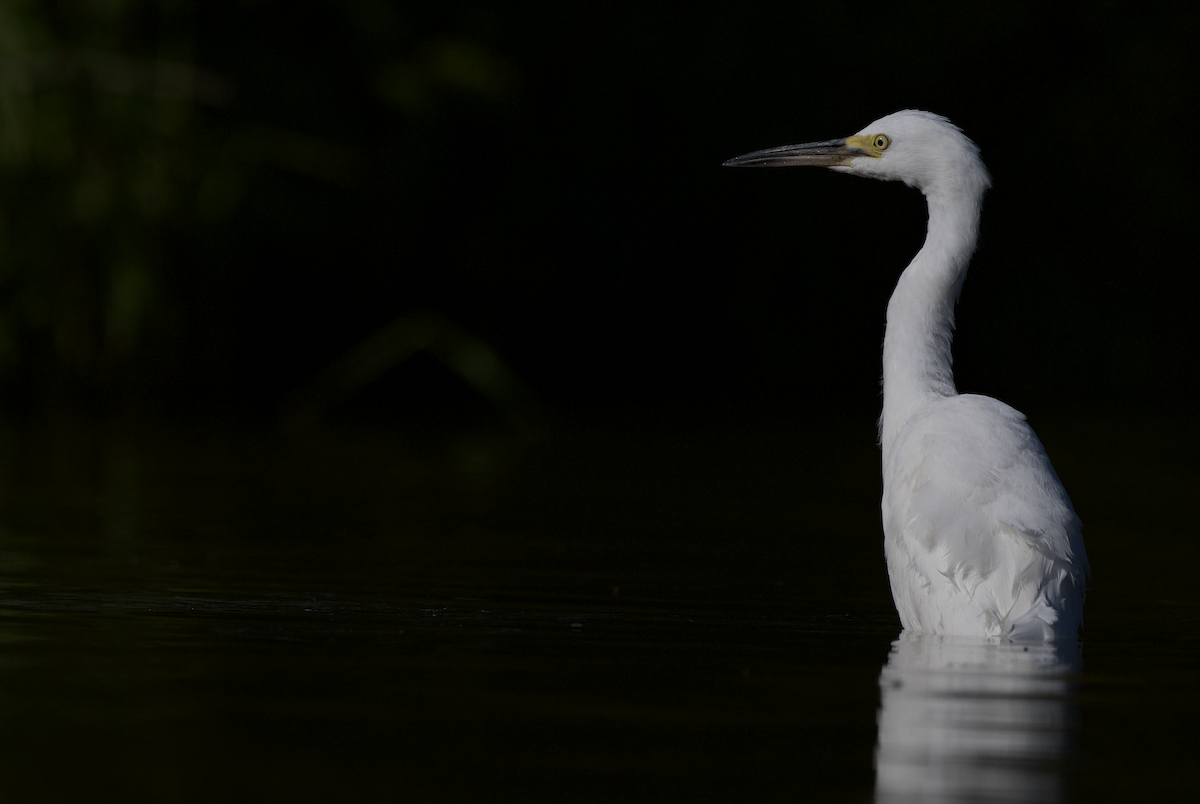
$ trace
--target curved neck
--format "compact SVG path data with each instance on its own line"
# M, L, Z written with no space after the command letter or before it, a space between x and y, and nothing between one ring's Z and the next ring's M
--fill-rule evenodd
M926 190L929 218L926 240L922 248L901 276L888 304L886 332L883 353L883 409L880 425L880 440L886 461L892 441L907 421L921 406L934 399L957 394L952 371L951 342L954 323L953 311L977 237L982 191L977 192Z

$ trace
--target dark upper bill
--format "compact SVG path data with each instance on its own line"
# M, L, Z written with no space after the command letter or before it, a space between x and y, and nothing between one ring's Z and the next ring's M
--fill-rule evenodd
M722 165L735 167L744 166L759 167L802 166L829 167L843 165L852 158L872 155L868 149L861 147L862 143L856 142L867 138L857 137L769 148L745 154L726 161Z

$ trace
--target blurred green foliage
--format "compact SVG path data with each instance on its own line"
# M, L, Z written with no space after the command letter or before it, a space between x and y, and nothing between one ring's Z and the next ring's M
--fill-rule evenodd
M0 3L0 407L36 411L61 403L86 409L222 407L231 411L267 411L424 310L483 345L544 399L571 404L802 408L855 400L873 409L884 304L900 268L920 243L924 207L911 191L822 175L728 175L719 162L753 148L844 134L897 107L924 107L949 115L979 143L996 180L985 210L982 244L964 293L957 355L962 385L1032 408L1038 395L1068 404L1188 404L1199 383L1182 358L1199 347L1189 301L1197 283L1190 220L1200 198L1197 168L1179 153L1200 109L1200 64L1193 45L1200 15L1192 6L989 4L921 3L866 16L853 4L502 4L364 0L294 4L256 0L5 0ZM417 401L474 385L412 363L375 372L394 399ZM885 213L848 221L835 211L868 207Z
M259 172L283 171L332 185L361 186L364 167L352 144L355 121L339 121L335 127L312 126L259 103L253 92L287 90L283 85L252 88L248 99L241 81L263 71L247 59L303 53L303 47L247 49L234 32L241 17L290 17L290 7L172 0L7 1L0 5L0 382L9 404L39 407L54 400L101 406L187 373L161 366L188 360L188 340L204 340L223 316L219 290L200 311L189 294L198 280L187 275L210 270L194 261L195 250L230 224ZM315 17L365 45L365 61L352 67L352 80L373 93L368 104L391 110L418 128L439 117L438 103L446 93L497 100L510 91L511 73L503 62L468 40L405 31L404 8L379 0L362 0L320 8ZM197 64L197 51L220 51L229 33L235 62L216 70ZM212 361L237 360L227 343ZM342 55L358 44L341 41ZM225 288L233 296L245 284ZM411 152L411 143L391 143Z
M0 376L35 384L43 394L59 382L104 383L111 372L130 370L144 350L149 331L162 324L161 277L178 234L201 213L216 213L195 123L196 106L227 103L231 90L228 82L194 66L186 22L191 10L184 3L95 2L73 3L8 2L0 7L0 365Z

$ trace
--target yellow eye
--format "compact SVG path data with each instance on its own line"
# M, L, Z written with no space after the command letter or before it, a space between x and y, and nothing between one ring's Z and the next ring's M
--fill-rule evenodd
M872 140L872 143L875 148L880 151L886 150L890 144L890 138L884 134L876 134Z

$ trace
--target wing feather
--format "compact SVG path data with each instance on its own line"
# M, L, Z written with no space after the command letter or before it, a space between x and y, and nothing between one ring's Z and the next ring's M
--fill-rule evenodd
M910 419L889 452L883 500L885 545L895 598L905 627L934 632L1007 635L1042 632L1061 636L1078 628L1088 567L1077 516L1037 436L1019 412L993 398L961 394L931 402Z

